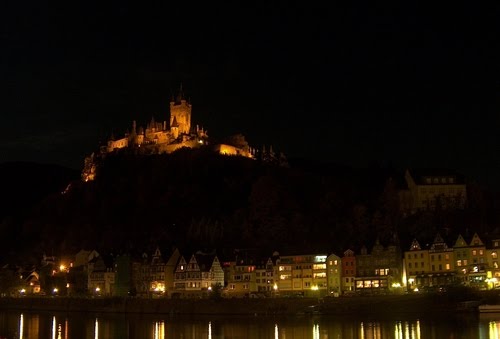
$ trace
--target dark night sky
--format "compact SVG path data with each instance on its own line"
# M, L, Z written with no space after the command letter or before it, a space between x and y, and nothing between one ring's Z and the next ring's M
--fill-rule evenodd
M392 163L396 166L451 167L484 184L500 185L500 171L498 47L495 11L476 7L427 7L417 4L345 4L314 5L308 2L284 2L259 6L255 3L222 5L210 2L198 5L183 1L153 5L130 5L120 1L103 1L98 4L68 2L61 7L48 7L39 1L12 2L2 12L1 31L0 76L2 80L0 161L23 160L56 163L81 169L84 156L94 150L112 129L119 135L136 119L141 126L154 115L158 121L168 118L168 102L172 92L182 83L193 104L193 123L203 124L213 137L242 132L253 145L271 144L291 157L319 158L355 166Z

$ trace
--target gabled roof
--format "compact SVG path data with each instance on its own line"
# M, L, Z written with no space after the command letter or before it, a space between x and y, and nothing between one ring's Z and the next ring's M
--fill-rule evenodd
M447 244L439 233L437 233L437 234L432 245L431 246L431 250L443 250L448 248Z
M421 250L421 247L419 243L415 238L412 242L411 246L410 247L410 251Z
M344 251L344 257L350 257L354 256L354 251L350 250L352 249L346 249L348 250Z
M474 234L470 242L470 246L484 246L484 244L480 238L479 237L477 233L474 233Z
M467 242L466 242L461 234L460 234L457 239L454 246L456 248L462 247L466 247L468 246Z
M177 272L184 272L185 270L186 269L181 270L181 266L184 265L184 266L187 265L186 259L182 256L180 257L175 270Z

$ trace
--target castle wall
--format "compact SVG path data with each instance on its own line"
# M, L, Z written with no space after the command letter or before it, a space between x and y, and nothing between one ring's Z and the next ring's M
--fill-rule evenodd
M252 156L249 152L237 147L231 145L223 144L219 144L215 146L215 150L221 154L226 155L237 155L252 158Z
M199 147L199 144L195 141L197 140L187 140L189 141L184 141L180 143L170 144L166 144L158 145L159 152L162 153L171 153L178 149L182 148L183 147L194 148Z
M108 141L107 152L111 152L115 150L116 149L124 148L128 146L128 137L125 137L114 141L112 140Z

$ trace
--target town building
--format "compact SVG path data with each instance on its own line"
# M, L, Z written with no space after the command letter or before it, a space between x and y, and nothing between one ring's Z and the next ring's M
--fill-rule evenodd
M423 249L420 245L418 241L414 238L410 247L409 251L404 253L404 259L405 269L407 277L407 289L410 291L419 291L426 283L427 276L429 268L429 253L428 249Z
M334 254L330 254L327 258L327 275L328 293L329 295L338 296L342 293L342 269L341 258Z
M88 281L88 290L91 295L100 296L110 296L114 295L114 287L115 279L114 262L113 257L106 255L100 255L89 262Z
M359 293L386 293L393 288L402 288L402 264L401 251L398 245L392 244L384 248L377 239L370 254L364 246L361 250L361 254L356 256L356 268L355 287L355 291Z
M328 290L327 275L327 254L308 254L306 255L293 255L279 256L276 261L275 272L277 291L280 295L299 295L317 297L325 296Z
M216 286L222 288L224 285L224 272L218 258L215 254L206 254L198 251L196 254L191 255L189 261L185 259L187 257L181 256L176 266L174 280L174 288L172 292L172 296L188 297L208 295Z
M344 252L344 256L342 258L342 285L341 283L343 293L354 293L355 289L356 265L356 257L354 251L349 249Z

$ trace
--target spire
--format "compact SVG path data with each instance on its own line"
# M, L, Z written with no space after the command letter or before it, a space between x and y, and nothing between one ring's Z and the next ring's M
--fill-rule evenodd
M176 104L180 104L183 99L184 101L184 96L182 87L182 83L181 82L178 94L176 100L175 99Z

